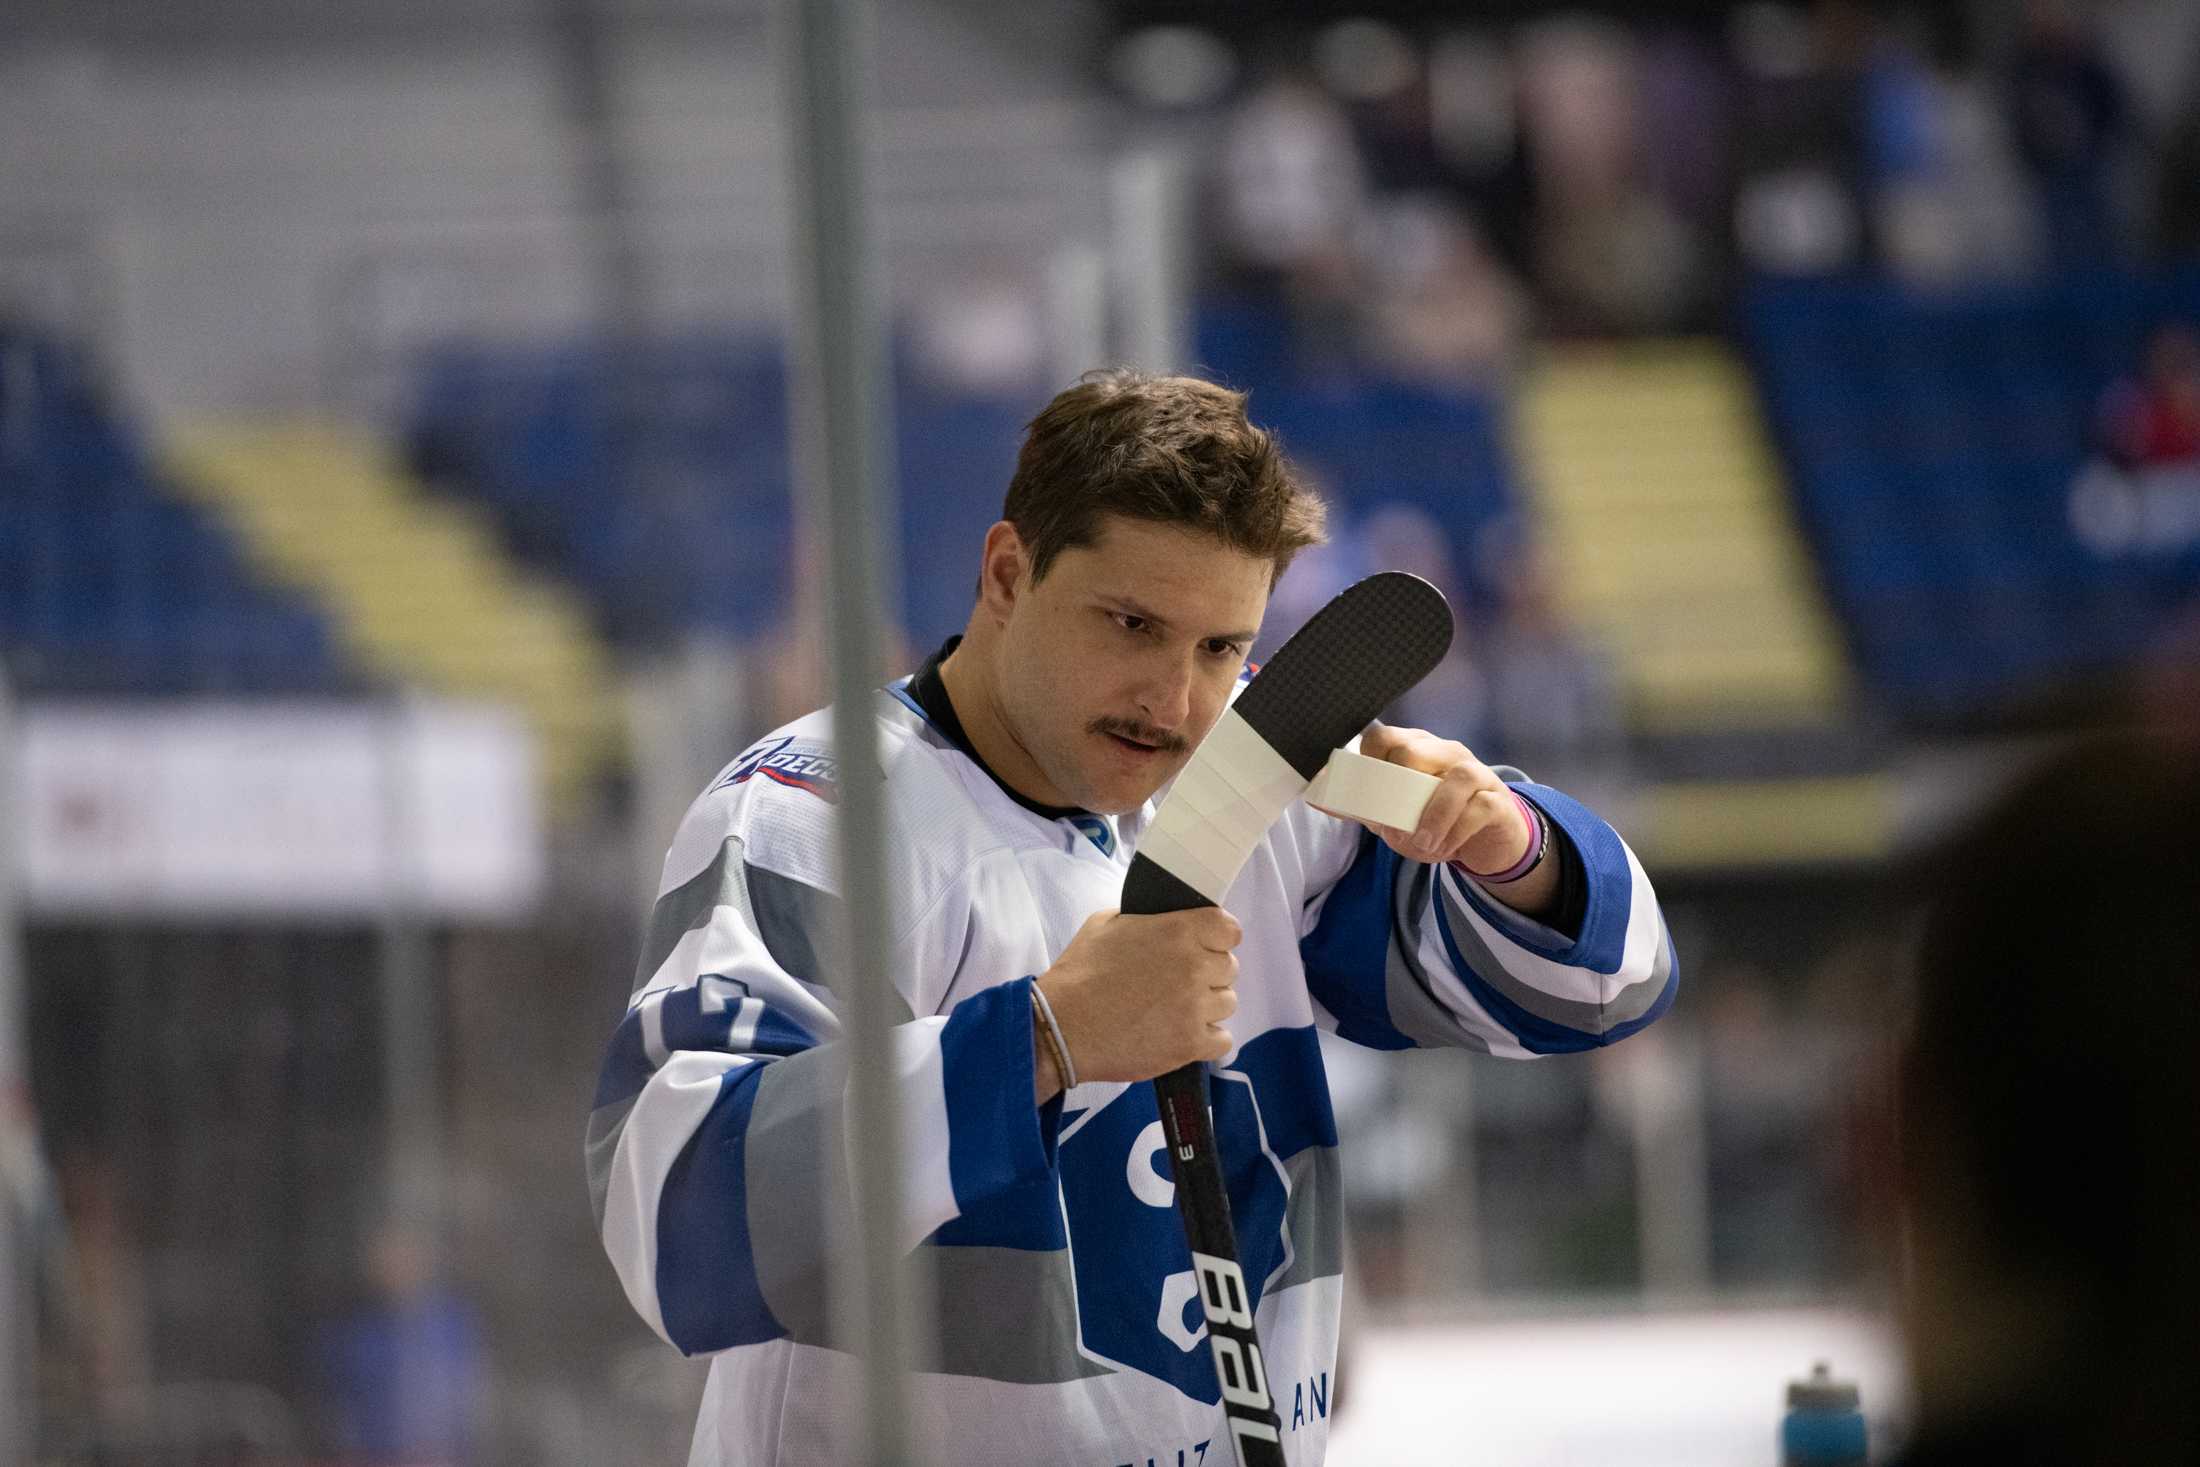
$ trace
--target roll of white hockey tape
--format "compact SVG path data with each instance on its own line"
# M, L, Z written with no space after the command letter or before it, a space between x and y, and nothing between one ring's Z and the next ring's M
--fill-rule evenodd
M1325 810L1402 830L1412 830L1441 782L1436 776L1345 749L1337 749L1304 794L1307 802Z

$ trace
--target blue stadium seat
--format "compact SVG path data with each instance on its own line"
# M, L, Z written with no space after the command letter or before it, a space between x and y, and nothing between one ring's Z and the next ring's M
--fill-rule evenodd
M28 690L97 693L317 690L356 686L360 679L338 654L327 619L295 596L262 583L246 566L225 531L202 511L171 495L150 470L134 431L114 412L81 354L48 338L0 340L32 366L7 380L26 400L8 404L9 422L28 425L6 445L0 477L0 646L17 680Z
M2070 489L2092 453L2097 407L2108 384L2136 370L2151 324L2168 317L2200 318L2200 274L2152 278L2092 277L1935 296L1876 281L1758 282L1744 296L1741 323L1777 440L1788 458L1798 510L1865 674L1891 709L1925 722L1976 716L2070 678L2092 677L2132 654L2171 608L2200 594L2200 544L2170 554L2102 558L2079 541L2070 527Z

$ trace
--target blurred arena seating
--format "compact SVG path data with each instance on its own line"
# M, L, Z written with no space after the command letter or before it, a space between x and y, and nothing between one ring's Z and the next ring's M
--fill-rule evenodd
M262 578L223 524L180 498L101 389L82 355L50 337L0 328L0 648L19 686L32 693L83 694L329 692L363 687L363 674L339 651L329 617L303 597Z
M582 343L543 349L476 343L439 349L429 359L408 433L411 462L423 478L447 494L486 505L517 555L585 592L615 643L633 650L696 633L742 640L770 635L819 561L798 548L784 348L771 336L730 332L607 347ZM1040 384L1016 393L943 390L904 363L897 373L895 463L899 464L904 623L922 643L961 630L982 529L996 516L1025 421L1044 397Z
M2121 548L2084 537L2074 519L2082 476L2100 459L2096 420L2107 388L2139 370L2149 329L2165 319L2200 317L2200 276L2155 278L2103 275L1949 293L1921 292L1890 281L1760 281L1743 299L1742 322L1772 424L1790 465L1795 501L1862 673L1893 713L1929 725L2014 708L2047 687L2103 675L2135 655L2200 578L2200 536Z
M465 508L433 499L402 468L381 435L324 421L248 422L191 426L173 434L168 454L178 488L221 512L263 565L326 606L361 661L409 687L506 704L519 711L535 736L542 786L555 808L568 809L615 752L614 667L586 601L514 564L493 530Z

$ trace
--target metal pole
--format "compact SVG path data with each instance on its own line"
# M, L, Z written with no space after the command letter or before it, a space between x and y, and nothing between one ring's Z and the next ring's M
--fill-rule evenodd
M1107 264L1104 252L1092 245L1080 243L1063 247L1050 262L1047 277L1050 335L1050 377L1057 387L1068 386L1085 372L1107 365Z
M1627 1070L1627 1114L1635 1165L1639 1221L1638 1241L1643 1291L1647 1298L1664 1303L1698 1301L1709 1293L1712 1282L1709 1188L1702 1055L1694 1035L1683 1027L1639 1036L1652 1042L1632 1054Z
M866 183L868 143L864 92L870 77L871 16L865 0L783 0L781 63L790 127L798 335L803 353L796 426L808 503L823 504L836 749L840 762L838 837L847 954L852 967L847 1002L853 1185L858 1239L856 1266L840 1268L835 1307L842 1343L865 1362L864 1447L855 1460L890 1467L908 1463L904 1426L916 1303L903 1275L898 1238L902 1202L901 1123L892 1078L889 901L885 862L883 790L873 706L886 588L878 527L896 523L885 475L890 409Z
M550 19L559 71L558 95L585 244L598 293L596 323L604 336L622 342L640 334L646 321L647 285L644 257L633 222L631 174L620 149L620 122L607 19L598 0L554 0Z
M418 1222L431 1235L442 1258L444 1194L438 1016L433 946L419 873L418 728L410 708L401 700L380 723L384 811L382 893L376 948L382 1023L386 1126L384 1206L388 1222Z
M14 803L17 778L11 697L4 670L0 670L0 1462L31 1461L33 1397L29 1388L36 1312L28 1288L32 1250L28 1232L27 1188L17 1191L27 1175L16 1154L19 1147L35 1144L35 1137L17 1134L32 1123L21 1029L23 1018L17 850L22 824Z
M1121 158L1110 172L1111 226L1117 291L1124 309L1123 352L1129 364L1146 371L1171 373L1185 370L1189 353L1185 247L1185 166L1179 155L1157 147Z

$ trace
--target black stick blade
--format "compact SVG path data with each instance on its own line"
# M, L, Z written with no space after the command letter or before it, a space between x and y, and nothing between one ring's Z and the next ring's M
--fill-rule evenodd
M1441 592L1422 578L1400 572L1381 572L1349 586L1311 617L1263 666L1233 707L1280 755L1311 782L1335 750L1345 744L1431 671L1447 652L1454 632L1450 609Z

